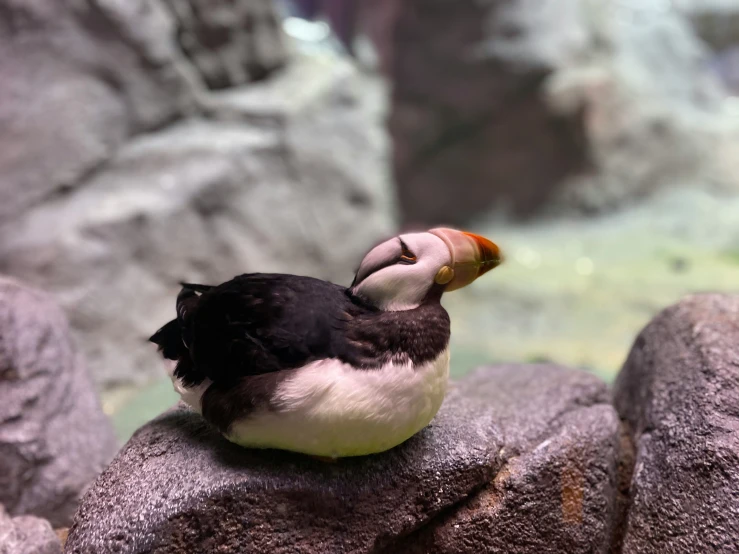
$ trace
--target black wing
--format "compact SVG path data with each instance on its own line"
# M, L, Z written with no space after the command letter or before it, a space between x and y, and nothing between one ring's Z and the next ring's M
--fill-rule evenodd
M205 377L222 384L233 384L243 377L299 367L314 360L335 357L343 345L341 326L348 312L355 313L361 309L349 299L343 287L315 279L288 275L266 274L246 274L194 296L196 291L181 294L178 303L178 319L181 323L182 342L188 355L180 359L176 374L188 384L200 383Z

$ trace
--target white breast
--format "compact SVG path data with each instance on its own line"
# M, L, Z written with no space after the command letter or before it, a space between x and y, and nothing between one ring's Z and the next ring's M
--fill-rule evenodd
M416 366L410 363L390 363L380 369L370 370L357 369L334 359L318 361L291 371L292 375L281 382L273 397L277 409L255 413L243 420L235 422L228 437L231 441L248 447L285 449L319 456L334 457L363 455L384 451L403 442L428 425L440 408L447 389L449 366L449 350L447 349L431 362ZM187 397L179 391L185 401L199 409L199 397L205 389Z

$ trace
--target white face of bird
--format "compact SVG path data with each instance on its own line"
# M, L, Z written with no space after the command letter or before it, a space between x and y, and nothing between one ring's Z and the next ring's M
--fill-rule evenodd
M477 235L451 229L437 228L427 232L404 234L384 242L371 250L361 262L350 291L383 310L396 311L411 309L419 306L435 286L446 292L462 288L501 263L502 259L499 248L489 240Z

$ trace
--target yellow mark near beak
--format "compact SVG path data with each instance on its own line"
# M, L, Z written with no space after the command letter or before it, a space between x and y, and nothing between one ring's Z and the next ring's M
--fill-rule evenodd
M452 266L443 268L437 273L436 282L440 284L447 284L446 291L452 291L466 286L482 275L493 269L502 263L503 258L499 248L496 244L482 236L471 233L445 228L438 228L428 231L443 240L449 249L452 260Z

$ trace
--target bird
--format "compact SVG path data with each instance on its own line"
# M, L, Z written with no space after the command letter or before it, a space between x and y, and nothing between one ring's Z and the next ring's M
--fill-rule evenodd
M180 398L228 440L245 448L288 450L327 460L375 454L394 448L427 427L440 408L448 387L450 359L450 317L441 304L442 295L466 286L503 262L501 251L495 243L477 234L441 227L426 231L400 234L375 246L364 256L349 287L306 276L270 273L245 273L217 286L183 283L176 299L176 316L150 338L168 364L168 373Z

